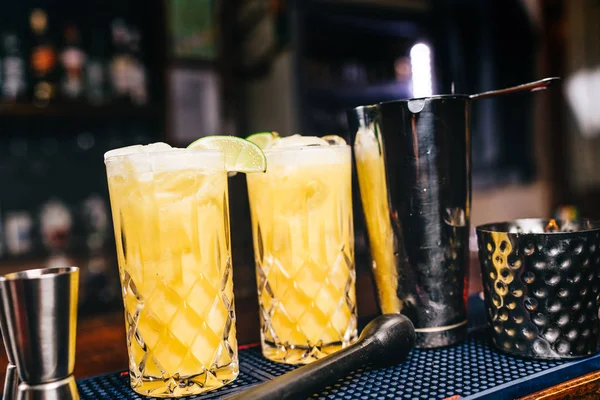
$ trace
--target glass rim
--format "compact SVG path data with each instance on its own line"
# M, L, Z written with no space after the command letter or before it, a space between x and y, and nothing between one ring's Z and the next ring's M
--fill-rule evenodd
M197 149L175 148L162 150L149 152L136 152L106 156L111 150L104 153L104 163L117 159L128 159L138 157L156 157L174 155L188 155L192 154L205 155L222 155L226 154L221 150L217 149Z
M319 146L321 145L287 147L279 148L272 148L263 150L265 155L271 154L275 154L287 152L294 152L310 150L310 151L315 150L319 151L328 150L334 150L351 149L351 146L347 144L337 145Z

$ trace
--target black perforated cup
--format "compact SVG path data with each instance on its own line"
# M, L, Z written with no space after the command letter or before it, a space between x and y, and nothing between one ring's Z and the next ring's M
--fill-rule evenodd
M561 221L538 219L523 219L510 222L488 224L477 227L480 260L488 322L492 331L492 341L500 350L519 356L540 359L568 359L584 357L596 353L599 349L599 322L598 318L600 281L600 222L587 220L571 221Z

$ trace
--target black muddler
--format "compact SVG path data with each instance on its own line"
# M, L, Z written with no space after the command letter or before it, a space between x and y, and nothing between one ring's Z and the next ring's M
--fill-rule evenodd
M413 325L408 318L398 314L387 314L375 318L365 327L357 341L348 347L328 356L245 391L239 392L225 399L230 400L238 399L249 400L264 400L303 399L311 395L362 367L369 365L380 367L394 365L403 361L414 346L415 340L415 334Z

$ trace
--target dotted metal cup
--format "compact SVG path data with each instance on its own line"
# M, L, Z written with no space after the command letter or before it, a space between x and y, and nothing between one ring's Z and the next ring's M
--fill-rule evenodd
M477 227L479 255L488 321L492 329L492 340L496 347L505 352L519 356L538 359L573 359L592 355L600 349L599 323L598 316L600 300L600 222L587 220L563 221L536 219L523 219L510 222L494 223Z

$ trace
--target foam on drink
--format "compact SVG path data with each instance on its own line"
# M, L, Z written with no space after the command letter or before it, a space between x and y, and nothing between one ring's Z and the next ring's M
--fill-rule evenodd
M287 167L308 166L321 165L342 164L347 162L350 156L346 145L331 145L326 141L318 137L294 135L279 139L271 148L264 151L268 161L268 168L279 167ZM339 151L331 151L334 149L339 149ZM339 138L342 142L344 140Z
M225 161L224 154L217 150L192 150L172 147L165 143L160 142L147 145L135 145L112 150L105 153L104 157L108 175L121 174L140 180L147 180L152 178L153 174L190 169L195 170L199 169L220 171L225 169Z

